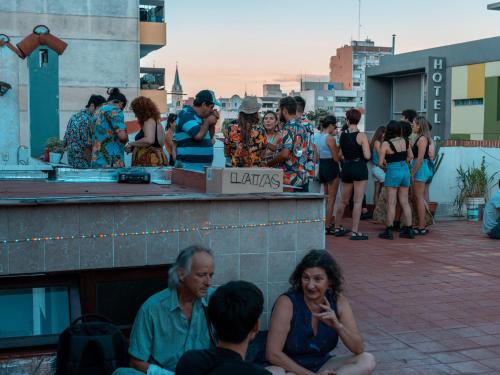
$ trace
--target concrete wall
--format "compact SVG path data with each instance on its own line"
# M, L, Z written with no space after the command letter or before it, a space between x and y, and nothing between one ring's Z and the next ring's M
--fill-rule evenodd
M366 104L366 111L365 130L374 131L378 126L385 125L391 119L392 105L391 97L392 89L392 80L383 78L373 77L367 77Z
M430 197L432 201L435 201L450 209L457 194L457 185L456 181L457 175L456 169L461 166L465 168L470 165L475 164L475 166L479 166L484 155L489 177L500 170L500 148L490 148L452 147L444 147L440 149L444 156L443 161L430 187ZM492 193L498 191L498 180L500 177L500 173L497 173L494 185L492 189Z
M266 306L263 321L265 330L270 308L279 294L288 288L287 280L296 263L307 250L325 248L324 222L278 225L263 227L228 229L215 229L214 225L255 224L264 224L276 221L294 221L298 219L322 219L324 215L324 201L320 199L286 199L284 200L160 202L149 203L60 205L0 207L0 240L7 239L11 240L50 236L79 237L75 239L33 241L4 244L0 242L0 276L71 270L109 268L167 264L173 262L181 249L193 244L201 244L214 249L216 266L214 283L220 284L230 280L241 279L256 283L265 294ZM207 230L148 235L96 238L79 238L83 235L149 231L193 227L208 227Z
M60 77L60 135L64 134L69 117L84 106L91 94L105 95L107 87L119 87L130 100L139 94L139 40L138 25L139 1L105 0L54 1L48 0L1 0L0 5L0 25L2 25L2 32L10 36L14 44L18 42L31 33L35 25L44 24L49 27L51 33L68 43L68 47L59 60ZM20 124L20 138L22 144L29 144L29 131L27 109L28 74L26 61L18 59L19 78Z

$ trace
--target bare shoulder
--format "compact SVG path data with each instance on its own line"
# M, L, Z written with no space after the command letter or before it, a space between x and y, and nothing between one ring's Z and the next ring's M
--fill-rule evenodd
M368 143L368 138L365 132L359 132L356 138L357 142L360 144L364 143Z
M348 300L345 296L344 294L340 293L341 294L337 295L337 306L338 312L342 315L346 313L350 313L351 311L350 305Z
M277 300L274 307L273 312L284 314L288 312L292 312L293 310L293 304L291 300L288 296L283 294Z

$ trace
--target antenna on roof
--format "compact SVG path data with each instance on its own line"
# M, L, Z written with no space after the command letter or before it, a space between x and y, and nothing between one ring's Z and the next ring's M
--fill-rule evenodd
M361 40L361 7L361 0L358 0L358 40Z

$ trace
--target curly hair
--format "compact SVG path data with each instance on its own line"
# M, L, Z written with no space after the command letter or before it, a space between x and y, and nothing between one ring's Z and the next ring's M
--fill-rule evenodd
M304 257L296 267L289 279L291 286L290 290L302 293L303 292L302 285L302 275L306 269L315 267L322 268L325 272L331 285L332 292L337 296L343 291L343 276L340 267L330 254L325 250L310 250Z
M156 121L160 121L160 112L155 103L149 98L143 96L139 96L132 101L130 105L131 110L133 111L140 125L143 126L145 122L149 119L153 119Z

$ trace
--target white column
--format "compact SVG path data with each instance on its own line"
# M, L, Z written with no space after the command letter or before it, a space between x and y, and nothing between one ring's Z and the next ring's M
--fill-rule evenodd
M3 96L0 96L0 126L2 134L0 136L0 167L6 165L13 165L17 164L17 149L20 144L19 95L19 57L6 46L0 47L0 80L11 85L11 89Z

